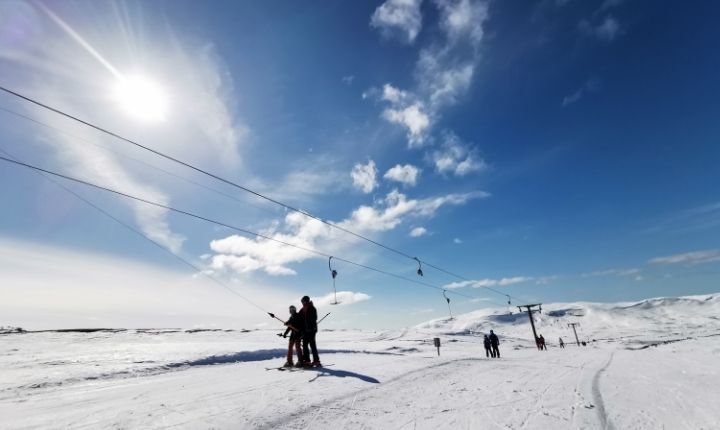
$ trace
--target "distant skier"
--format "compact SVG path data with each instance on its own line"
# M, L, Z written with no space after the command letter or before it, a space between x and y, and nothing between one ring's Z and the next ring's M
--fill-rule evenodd
M491 345L492 349L491 354L492 352L492 357L496 358L500 358L500 354L498 346L499 346L499 342L498 335L494 334L493 330L490 330L489 340L490 340Z
M290 337L288 345L287 360L283 367L293 367L293 350L294 348L297 355L297 366L301 367L303 363L303 356L300 342L302 335L302 329L304 322L300 314L296 312L296 307L291 305L289 308L290 317L286 323L287 328L283 335L285 339L290 332Z
M559 344L560 348L565 348L565 345L563 340L561 336L559 339Z
M317 311L312 302L308 296L303 296L301 302L303 306L300 312L303 320L302 330L303 356L303 365L308 366L321 367L321 365L315 339L318 328L317 321ZM312 351L313 361L310 363L310 350Z
M547 349L544 337L541 334L538 338L538 348L541 350L547 350Z
M485 349L486 355L488 358L492 356L494 359L495 355L491 350L491 342L488 336L489 335L484 335L483 344Z

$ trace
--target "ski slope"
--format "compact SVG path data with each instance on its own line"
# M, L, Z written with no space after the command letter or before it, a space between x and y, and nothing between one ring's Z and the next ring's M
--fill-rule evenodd
M15 429L61 428L378 429L493 428L530 429L565 428L613 429L720 429L720 294L707 296L653 299L635 303L602 304L586 303L543 305L543 313L535 316L537 329L547 340L549 351L537 351L532 342L527 314L508 315L506 311L480 310L448 320L436 320L402 330L380 331L322 331L318 338L324 369L281 371L274 369L284 362L286 341L268 330L222 331L142 330L79 332L47 332L0 335L0 427ZM492 328L501 337L501 359L485 359L481 335ZM579 322L581 340L589 341L588 347L576 347L568 322ZM440 357L432 343L433 337L441 337ZM556 347L559 335L568 343L564 350Z

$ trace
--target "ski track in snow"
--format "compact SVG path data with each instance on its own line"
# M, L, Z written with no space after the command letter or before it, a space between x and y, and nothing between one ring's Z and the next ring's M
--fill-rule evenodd
M277 340L271 331L232 332L130 331L13 334L0 336L0 428L19 429L69 428L74 429L114 428L321 429L536 429L559 428L598 429L679 429L720 428L720 369L720 321L715 316L720 308L720 296L694 298L655 299L633 304L588 304L544 305L547 310L536 322L548 341L550 351L537 351L529 339L526 318L482 311L424 324L417 328L382 331L323 331L318 338L322 360L330 367L286 372L268 370L284 361L286 340ZM581 320L583 340L597 339L584 348L569 342L564 350L553 343L560 334L569 340L566 323ZM501 359L485 359L480 334L493 327L501 337ZM441 356L432 345L432 337L442 337Z
M614 355L614 351L609 357L606 364L597 371L593 377L592 382L592 397L595 403L596 410L599 418L602 429L613 430L614 428L608 418L605 410L605 406L600 388L600 378L603 373L611 364Z

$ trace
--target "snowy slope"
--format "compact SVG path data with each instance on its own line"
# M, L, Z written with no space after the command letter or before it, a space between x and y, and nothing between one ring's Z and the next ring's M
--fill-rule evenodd
M482 310L459 316L454 321L436 320L401 331L324 331L319 334L320 355L327 368L311 370L281 371L272 369L284 362L285 340L275 336L276 331L211 331L153 330L101 331L89 333L51 332L0 335L0 428L362 428L537 428L671 428L675 429L720 428L720 326L720 295L645 300L637 303L599 304L589 303L547 304L536 318L538 331L547 338L550 350L541 352L534 348L527 315L498 310ZM485 359L480 337L491 328L501 336L502 359ZM591 341L586 348L573 345L567 322L580 322L582 339ZM442 338L441 356L432 345L432 337ZM565 350L555 347L560 335L569 343Z

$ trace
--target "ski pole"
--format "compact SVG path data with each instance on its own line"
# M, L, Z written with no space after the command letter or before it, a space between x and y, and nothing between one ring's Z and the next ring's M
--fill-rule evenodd
M289 324L285 323L286 322L277 317L273 313L269 312L268 311L268 315L272 318L276 319L282 323L284 325L297 332L299 332L299 330L293 326Z
M320 319L317 323L318 324L323 321L326 317L330 315L330 312L327 313L327 314Z

